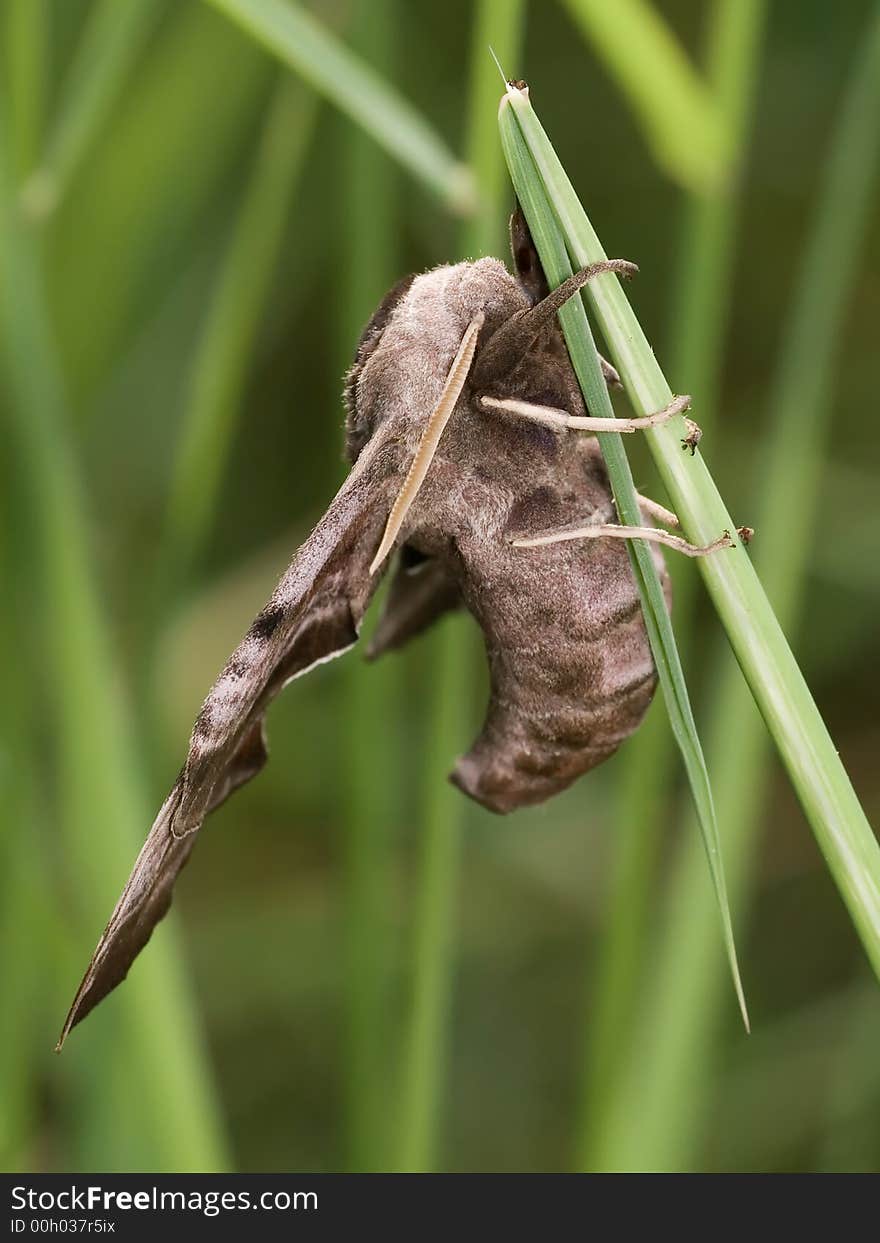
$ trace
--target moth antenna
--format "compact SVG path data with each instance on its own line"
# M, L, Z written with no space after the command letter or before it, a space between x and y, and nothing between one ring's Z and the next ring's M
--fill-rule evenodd
M637 492L636 494L640 509L647 513L650 517L666 526L680 528L681 524L677 515L649 497Z
M471 321L466 329L442 390L438 403L427 422L404 482L392 506L382 539L375 557L370 567L370 574L375 573L391 549L409 510L423 483L445 427L462 392L472 365L479 332L485 317L481 311Z

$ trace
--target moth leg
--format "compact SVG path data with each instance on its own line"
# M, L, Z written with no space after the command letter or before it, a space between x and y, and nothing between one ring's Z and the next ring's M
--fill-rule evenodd
M665 526L680 528L681 524L677 515L652 499L637 492L636 494L640 509L650 517ZM741 526L737 528L737 533L744 544L750 543L755 534L754 529L749 526Z
M528 548L537 547L584 538L594 538L641 539L662 544L689 557L699 557L709 555L721 549L736 546L729 532L725 530L719 538L704 546L698 546L690 543L682 537L657 528L602 523L541 532L536 535L517 537L510 541L514 546ZM750 528L739 528L737 534L747 543L753 533Z
M437 618L462 605L458 586L446 566L436 559L414 560L413 549L404 544L380 618L366 651L367 660L372 660L388 651L396 649L431 625Z
M691 398L687 394L676 397L662 410L647 416L627 419L613 419L570 415L566 410L513 399L502 399L484 396L478 400L484 409L492 409L519 416L552 427L593 432L613 432L632 433L661 425L690 408ZM688 433L682 441L683 446L695 450L702 434L698 426L691 419L685 419Z
M677 515L652 499L640 493L636 493L640 509L651 517L665 526L680 528L681 524Z
M622 389L623 387L619 374L614 366L600 354L599 359L602 371L606 384L609 388Z

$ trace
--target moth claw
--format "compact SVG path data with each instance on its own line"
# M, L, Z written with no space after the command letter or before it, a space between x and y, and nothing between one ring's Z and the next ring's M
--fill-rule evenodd
M684 451L690 450L691 456L694 456L695 452L703 434L701 428L691 419L685 417L685 422L687 429L687 435L680 441Z

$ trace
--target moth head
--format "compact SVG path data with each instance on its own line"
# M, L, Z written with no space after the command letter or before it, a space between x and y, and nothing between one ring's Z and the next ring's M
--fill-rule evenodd
M354 362L346 377L347 455L352 462L380 427L393 428L396 439L412 449L438 401L465 332L476 316L483 316L476 353L514 313L527 307L521 288L498 259L486 258L475 261L443 266L399 282L384 298L361 335Z

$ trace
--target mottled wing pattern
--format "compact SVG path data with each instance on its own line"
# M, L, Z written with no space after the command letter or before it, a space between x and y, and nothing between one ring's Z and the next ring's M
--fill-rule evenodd
M193 729L187 759L150 832L75 997L59 1041L59 1048L71 1029L125 977L133 961L170 905L173 883L188 858L205 816L261 768L267 757L262 722L268 704L288 681L349 648L356 640L360 623L379 578L368 573L399 479L398 450L390 438L378 436L368 444L321 521L297 553L273 595L227 663L205 701Z

